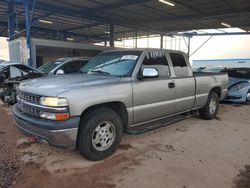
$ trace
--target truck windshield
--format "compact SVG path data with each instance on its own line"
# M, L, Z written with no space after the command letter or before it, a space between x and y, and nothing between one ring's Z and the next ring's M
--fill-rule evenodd
M140 51L114 51L110 52L104 52L98 55L89 61L81 70L82 73L95 74L100 74L114 76L130 76L142 52Z
M53 61L48 63L47 63L38 68L38 70L42 72L47 74L55 68L64 62L65 61Z

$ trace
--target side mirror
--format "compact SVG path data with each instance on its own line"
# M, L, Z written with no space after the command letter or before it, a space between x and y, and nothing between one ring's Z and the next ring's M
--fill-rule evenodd
M157 78L159 75L158 70L155 68L144 68L142 72L142 74L143 75L139 76L139 79L153 78Z
M56 71L56 75L61 75L65 74L64 70L60 69Z

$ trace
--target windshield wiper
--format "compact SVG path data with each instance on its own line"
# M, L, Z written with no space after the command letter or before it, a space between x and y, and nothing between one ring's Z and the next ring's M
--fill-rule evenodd
M110 74L111 73L100 70L92 70L89 72L96 73L104 75L109 76Z

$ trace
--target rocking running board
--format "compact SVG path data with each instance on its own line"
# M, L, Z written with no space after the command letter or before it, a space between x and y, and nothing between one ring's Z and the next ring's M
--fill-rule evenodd
M145 133L152 130L159 128L176 123L178 122L189 118L192 117L192 113L187 113L179 115L178 115L171 117L166 118L159 120L153 122L147 123L133 127L127 129L127 130L124 131L129 134L140 134Z

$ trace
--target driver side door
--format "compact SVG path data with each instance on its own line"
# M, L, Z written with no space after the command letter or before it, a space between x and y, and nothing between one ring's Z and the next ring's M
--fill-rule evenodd
M175 87L173 87L173 80L171 79L170 68L165 53L160 53L156 54L148 52L145 56L142 62L139 75L143 70L145 68L154 68L158 70L159 75L157 78L153 78L138 80L138 79L132 82L133 90L133 100L134 120L133 124L136 124L152 120L170 115L174 113L175 109Z

